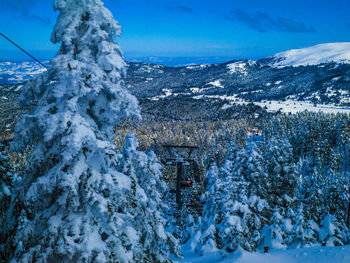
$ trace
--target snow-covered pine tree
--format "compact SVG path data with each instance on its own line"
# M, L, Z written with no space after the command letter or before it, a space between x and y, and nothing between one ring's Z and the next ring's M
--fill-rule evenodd
M216 224L218 240L217 239L218 247L222 249L221 253L224 255L227 252L233 252L239 247L249 251L254 250L254 246L251 239L254 232L253 230L256 229L255 222L255 216L250 209L248 203L248 190L249 184L245 179L242 173L237 170L242 171L240 165L243 163L239 161L246 159L241 155L246 155L245 151L242 150L236 153L237 159L236 157L237 162L233 163L234 167L229 170L232 170L228 174L229 169L222 167L220 172L227 175L221 177L226 181L224 185L225 189L225 195L222 197L223 201L223 208L220 212L222 215L221 220ZM224 164L232 165L229 157Z
M127 92L123 85L122 78L125 73L124 63L121 51L115 40L120 33L121 28L100 0L55 0L53 9L61 11L50 40L54 43L62 44L47 73L26 85L21 96L22 103L38 100L37 106L31 114L24 115L17 127L12 150L21 151L34 144L34 149L28 158L29 165L24 175L22 183L16 191L16 205L23 208L15 220L19 223L14 236L9 236L7 242L13 245L11 252L12 262L134 262L141 258L145 262L152 262L154 256L150 248L163 253L156 259L162 262L168 261L169 246L165 241L168 236L162 229L162 223L157 216L150 216L143 219L148 224L134 226L135 215L149 215L153 212L142 211L146 208L156 213L156 204L146 201L146 197L158 195L156 191L146 194L149 189L141 174L131 175L116 171L123 156L115 153L115 147L112 141L114 125L123 117L132 115L138 117L139 109L136 99ZM136 190L137 198L131 198ZM158 233L153 233L153 228L158 229ZM136 181L135 175L143 179ZM157 243L161 238L164 242Z
M324 200L322 218L326 218L321 222L322 228L321 227L320 237L325 225L332 223L334 231L330 231L329 234L333 233L333 237L326 238L328 243L334 245L341 245L346 244L350 241L349 230L346 220L347 220L347 216L349 200L348 194L349 180L350 180L349 176L343 173L336 173L331 170L322 176ZM327 226L329 230L332 228ZM324 242L324 239L319 241Z
M7 153L4 144L0 143L0 213L1 211L0 216L2 217L9 204L9 201L12 193L13 183L13 174Z
M229 181L229 179L232 175L236 159L239 149L233 140L228 145L226 153L226 157L219 172L218 176L225 182Z
M310 219L319 224L324 216L325 216L327 212L326 203L326 198L327 190L325 178L320 174L318 170L314 168L311 174L307 177L303 178L303 186L304 192L302 198L304 205L305 219L309 220Z
M247 181L247 178L259 181L258 177L263 171L259 168L252 157L248 154L246 150L242 149L234 154L235 161L230 153L223 166L219 170L214 164L206 174L208 182L207 191L203 196L204 205L203 212L202 225L200 229L201 234L195 251L203 253L220 250L223 256L228 252L231 252L240 247L247 250L255 250L259 239L259 233L262 221L259 214L262 210L266 209L267 204L259 195L258 187L254 181L254 190L251 186L252 182ZM257 153L252 149L253 156ZM257 215L251 208L258 211ZM262 161L260 157L257 161Z
M304 206L302 202L298 208L294 218L294 223L291 227L291 231L288 231L287 236L284 241L288 248L293 247L298 247L296 248L311 246L316 245L319 241L318 235L319 231L319 227L317 223L311 219L307 220L305 219L305 215ZM286 233L286 231L283 232Z
M284 239L285 237L284 232L282 227L283 223L283 218L277 208L270 219L270 224L266 225L262 228L261 233L260 246L262 247L267 246L271 248L277 249L286 248L286 245Z
M1 224L0 233L0 262L6 262L8 259L8 248L6 244L6 237L8 236L9 226L10 225L6 224L8 211L7 211L11 203L11 199L13 191L13 185L14 177L6 150L4 144L0 143L0 226Z
M266 199L268 191L270 187L267 179L267 175L264 168L265 161L259 147L254 143L247 145L247 154L245 158L243 154L242 162L243 163L238 170L238 172L243 174L243 176L249 184L248 190L249 204L252 211L258 218L254 224L256 227L251 231L256 230L260 231L261 227L268 221L273 212L272 207L267 203ZM257 243L255 243L254 247L256 247ZM253 241L257 242L257 240Z
M264 155L264 157L266 164L265 170L268 175L268 183L270 187L268 189L267 199L271 207L277 207L283 210L281 215L285 217L288 209L296 210L296 197L299 177L296 166L293 161L292 154L292 147L287 139L277 139L272 136L267 146L267 150Z
M269 226L264 226L262 233L262 240L260 241L263 245L272 246L275 248L279 248L286 247L287 240L283 239L291 234L295 211L297 206L297 202L296 195L298 187L297 181L298 183L299 176L297 172L297 168L292 159L292 149L287 139L277 139L273 136L266 145L266 151L264 154L266 176L266 183L261 187L264 188L265 198L270 208L274 210L273 215L269 217L268 222Z
M321 223L321 227L319 233L319 239L321 243L325 242L327 246L335 246L344 245L343 239L345 241L348 237L343 235L341 228L339 224L334 218L335 217L329 214L328 214L322 219Z
M225 161L228 161L235 162L235 160L237 156L238 150L239 152L239 147L237 145L234 141L231 141L228 146L227 149L226 153L226 157Z
M347 213L348 203L349 205L348 189L350 185L350 174L343 173L339 173L329 170L328 173L323 176L322 181L324 181L324 185L325 191L324 190L326 211L323 217L327 212L335 216L334 220L338 221L342 224L346 224Z
M302 202L299 206L295 215L295 219L294 220L295 222L292 227L291 233L286 239L286 243L288 247L296 247L298 248L303 247L306 242L307 236L306 238L305 227L305 223L304 216L303 205Z
M126 135L126 142L122 152L123 158L119 167L119 171L126 175L131 179L132 191L127 193L128 199L132 201L131 206L139 209L130 210L134 218L131 228L135 230L135 239L130 245L134 247L135 255L134 260L138 262L165 262L170 252L175 255L181 256L180 246L174 236L165 230L167 222L164 216L168 211L168 205L162 200L167 190L167 185L162 179L162 167L155 154L151 151L147 154L137 150L138 142L133 133Z
M265 199L267 190L266 190L269 186L267 183L267 176L264 170L264 160L260 149L255 142L251 142L246 145L246 151L242 151L238 152L236 160L235 169L236 176L240 177L245 180L246 189L244 192L248 199L247 203L249 208L245 214L241 214L245 227L241 234L246 242L246 243L241 242L240 246L247 250L254 251L258 247L260 238L260 232L263 226L267 223L270 216L272 214L271 209Z
M214 252L218 250L216 241L217 237L216 226L218 218L218 213L223 205L219 191L225 191L221 186L222 181L218 178L219 174L219 170L215 162L210 167L205 176L206 182L206 191L202 194L201 199L204 204L203 208L202 217L202 223L199 230L202 233L195 248L196 251L202 254L212 252Z

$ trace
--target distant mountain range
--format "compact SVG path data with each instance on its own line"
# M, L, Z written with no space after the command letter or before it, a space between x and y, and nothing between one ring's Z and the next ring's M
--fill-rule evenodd
M0 84L13 84L22 83L28 80L45 71L46 71L46 69L35 61L26 61L18 62L4 61L0 61ZM49 61L43 61L44 64L49 65Z
M232 57L215 56L205 57L163 57L153 56L149 56L147 57L126 58L127 61L132 62L143 62L155 64L159 64L167 66L175 67L186 66L202 64L206 64L223 63L232 60Z
M257 61L245 60L238 60L215 64L203 64L175 67L164 66L157 64L141 62L129 62L126 85L130 91L140 99L159 100L167 100L175 98L207 99L225 101L224 108L228 108L235 104L246 104L252 102L269 110L279 110L293 112L305 109L313 110L336 111L350 112L350 43L331 43L322 44L307 48L287 51ZM11 84L22 82L44 71L38 64L30 62L15 63L7 62L0 62L0 83Z

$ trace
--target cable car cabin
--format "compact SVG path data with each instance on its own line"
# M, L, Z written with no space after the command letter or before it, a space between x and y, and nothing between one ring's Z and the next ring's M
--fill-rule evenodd
M188 179L185 179L180 182L181 186L181 188L188 188L192 187L192 180L190 178L186 178ZM170 189L170 193L176 193L176 190L174 189Z
M181 196L184 189L192 186L192 182L191 177L187 175L187 170L193 170L193 167L196 162L191 156L194 150L198 149L198 146L180 145L162 145L167 150L168 154L168 158L165 158L164 162L167 166L170 165L176 165L176 177L174 181L176 187L176 191L172 190L170 191L176 193L176 202L179 209L182 205Z
M263 140L263 136L262 131L263 130L255 128L253 129L247 133L247 142L259 142Z
M186 179L181 181L181 185L183 188L187 187L191 187L192 185L192 180L190 178L186 178Z

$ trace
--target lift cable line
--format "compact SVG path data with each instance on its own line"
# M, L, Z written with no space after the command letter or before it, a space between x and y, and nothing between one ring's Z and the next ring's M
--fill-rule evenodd
M5 35L4 34L0 32L0 35L4 37L7 40L18 48L33 59L34 60L42 66L46 68L47 69L49 68L46 66L33 56L17 44Z

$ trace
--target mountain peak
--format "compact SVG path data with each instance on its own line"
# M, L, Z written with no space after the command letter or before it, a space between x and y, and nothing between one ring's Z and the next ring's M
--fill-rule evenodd
M299 66L316 65L320 64L333 62L340 63L350 63L350 42L341 42L337 43L330 43L320 44L313 46L300 49L293 49L279 53L275 54L275 55L264 60L267 65L275 67L281 67L292 66L296 67Z

